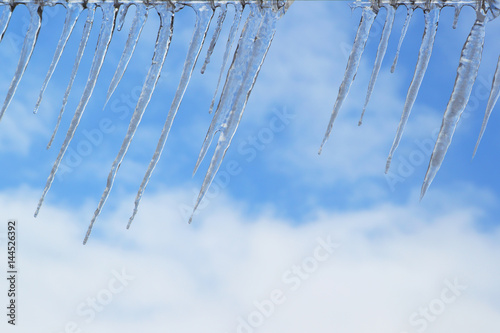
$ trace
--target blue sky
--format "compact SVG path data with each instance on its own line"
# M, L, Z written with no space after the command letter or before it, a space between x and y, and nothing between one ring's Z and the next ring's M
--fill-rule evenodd
M472 8L463 9L457 29L452 29L453 9L443 9L433 56L404 135L388 176L384 175L385 161L394 137L416 61L423 30L423 13L419 10L414 14L395 74L389 73L405 14L404 8L399 8L389 48L362 126L357 126L386 13L377 18L353 86L321 156L316 155L327 126L360 17L360 9L352 12L346 2L296 1L281 21L236 135L220 169L228 181L212 190L189 226L187 216L200 187L209 162L205 161L193 178L192 171L212 116L208 113L233 12L232 8L205 75L200 74L206 43L161 157L131 230L125 230L136 192L152 155L176 88L194 24L194 14L188 7L176 14L173 40L159 84L116 179L115 186L86 247L80 244L106 183L107 174L121 144L152 56L159 20L152 10L133 59L115 94L103 110L107 89L125 44L133 9L121 32L115 32L98 83L63 164L69 167L56 178L37 220L32 216L86 81L100 25L100 10L96 14L96 21L57 137L51 150L45 149L55 124L84 23L82 14L36 116L31 112L52 57L64 19L64 8L47 8L37 47L14 99L0 125L0 220L19 219L20 296L19 331L70 332L74 325L83 332L157 330L162 327L178 332L304 332L392 332L493 331L500 323L498 251L499 177L497 111L493 113L476 157L471 161L500 49L496 39L500 30L498 19L488 25L482 64L469 106L461 120L446 159L425 198L419 203L420 188L430 158L429 143L434 141L455 80L460 52L475 18ZM28 11L19 5L0 47L4 70L0 74L0 91L6 92L16 66ZM317 260L305 279L292 274L293 265L306 265ZM330 252L322 246L324 262L318 259L316 248L332 240L341 245ZM86 304L90 296L102 301L112 293L113 299L94 310ZM258 306L274 298L279 301L268 316ZM118 289L115 277L125 271L130 278ZM427 307L436 313L428 320L419 311ZM256 310L266 319L252 327ZM77 153L82 146L91 147L88 154ZM89 140L89 135L99 132L97 141ZM466 286L453 292L449 285ZM278 122L280 131L269 131ZM104 122L109 130L99 129Z

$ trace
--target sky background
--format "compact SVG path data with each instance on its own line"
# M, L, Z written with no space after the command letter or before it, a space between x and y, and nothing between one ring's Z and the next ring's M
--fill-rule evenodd
M81 243L106 183L107 175L124 136L153 53L159 20L152 10L129 68L105 109L106 92L127 38L134 10L132 6L122 30L113 37L98 83L63 163L67 167L56 178L37 219L32 216L86 82L102 18L99 12L56 139L51 150L44 149L52 134L78 45L86 12L80 18L45 95L37 116L31 113L53 54L64 20L64 7L46 8L37 46L13 101L0 124L0 217L3 248L0 263L6 267L5 233L7 219L18 219L18 326L7 325L5 313L1 325L9 332L136 332L140 330L182 332L306 332L497 332L500 324L499 250L499 152L498 112L494 112L475 158L471 160L500 50L500 20L489 23L481 68L468 105L443 164L423 201L419 202L420 188L441 119L453 87L460 53L474 20L474 10L465 7L456 30L452 29L454 9L443 9L431 62L390 172L384 175L385 162L397 127L420 47L424 17L420 9L413 16L395 74L389 73L406 11L399 8L387 54L362 126L357 127L386 14L383 9L373 27L356 79L321 156L317 155L343 75L361 14L343 1L296 1L279 23L276 35L246 108L246 112L219 172L231 177L219 177L189 226L187 221L208 165L206 160L193 178L192 171L211 119L208 110L218 76L228 32L234 12L231 6L221 36L205 74L199 74L208 42L202 52L163 153L144 196L139 212L130 230L125 230L137 190L153 153L179 79L194 24L194 12L186 7L175 15L173 39L160 82L115 181L115 186L86 246ZM18 6L0 46L0 90L4 97L16 67L28 17L26 8ZM7 304L7 283L0 283L3 304ZM99 141L90 141L88 134L100 132ZM279 131L269 132L275 123L283 125ZM98 126L103 123L110 124L105 132Z

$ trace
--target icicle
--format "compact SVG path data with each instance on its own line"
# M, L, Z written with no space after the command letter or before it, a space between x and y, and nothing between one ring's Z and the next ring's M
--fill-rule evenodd
M114 3L101 3L100 6L103 12L103 18L99 36L89 76L80 101L78 105L72 120L65 139L49 176L44 190L35 213L35 217L37 216L46 194L50 188L60 163L71 141L95 86L101 68L111 39L114 28L115 16L116 11Z
M458 28L457 27L459 16L461 12L462 6L456 5L455 7L455 11L453 24L452 28L454 29Z
M222 3L220 6L221 11L217 20L217 24L213 34L212 39L208 48L206 57L201 70L201 74L204 74L205 71L207 66L210 61L210 58L212 54L219 37L222 27L224 21L226 16L227 12L226 4Z
M237 81L229 81L229 79L238 80L234 77L228 74L219 103L208 130L196 163L193 173L194 176L201 162L204 158L212 141L213 137L217 131L221 130L223 124L226 123L228 116L231 110L231 104L233 96L238 92L239 86ZM262 19L259 10L259 5L254 3L249 3L250 12L245 23L237 48L237 52L239 49L250 51L252 48L253 42L258 31ZM236 51L233 59L233 63L229 69L234 68L234 63L236 60ZM242 57L248 54L240 52ZM242 68L238 70L243 70L243 65L238 65ZM241 77L244 73L240 73Z
M106 100L104 105L106 105L108 102L123 76L125 72L138 42L140 35L145 24L148 16L148 10L146 5L141 3L137 3L135 16L132 23L127 41L123 52L116 70L113 77L109 88L107 94Z
M243 9L243 5L239 2L234 3L235 10L235 14L226 45L226 49L224 53L221 67L218 80L212 101L209 109L209 113L212 113L215 101L220 84L229 55L231 49L237 32L239 28L239 23L240 25Z
M9 24L12 13L13 7L9 5L5 6L4 5L4 9L0 18L0 41L2 40L8 25Z
M59 40L53 59L41 88L38 99L34 108L33 113L37 113L38 110L43 97L44 92L52 76L69 38L73 30L79 16L83 9L82 4L68 2L67 6L67 10L66 17L62 33Z
M229 102L230 111L227 121L223 124L223 128L213 156L189 221L190 224L195 211L200 203L213 180L218 169L231 142L243 114L248 99L258 75L263 62L273 39L276 29L276 23L284 11L275 12L272 8L265 8L260 8L262 18L256 35L244 36L247 31L245 27L230 69L218 108L226 107L225 102ZM237 92L226 96L228 89L230 92L235 84L238 87Z
M23 44L18 64L2 108L0 111L0 120L1 120L12 99L29 62L36 43L42 20L42 11L40 5L35 3L25 3L30 13L30 22Z
M369 84L366 98L362 113L359 121L358 126L362 124L362 120L367 106L374 88L382 63L386 53L389 40L392 30L396 11L395 8L390 5L386 6L387 11L386 15L386 19L383 30L379 46L377 52L376 58L373 70L371 76Z
M118 12L116 16L116 24L115 22L116 29L117 31L121 31L123 27L127 13L129 8L132 3L125 3L121 4L118 10ZM139 3L135 3L133 4L137 4Z
M421 199L425 194L441 165L447 150L451 142L455 129L460 117L468 102L478 71L481 61L485 35L485 25L488 20L485 15L478 11L476 21L466 41L462 51L454 87L444 115L442 125L434 148L421 191Z
M354 80L366 43L368 39L371 28L376 16L376 14L371 7L365 7L363 10L362 17L348 62L343 81L340 87L337 99L328 125L327 130L319 150L318 154L321 154L322 149L328 138L332 129L333 124L344 101L347 96L351 85Z
M473 157L474 157L483 135L488 122L489 118L494 107L500 96L500 56L499 58L496 69L488 102L483 122L477 142L473 153Z
M83 243L86 243L90 235L93 226L108 197L114 182L114 179L119 168L128 149L146 108L152 96L161 73L169 48L172 37L173 29L173 19L174 17L172 5L168 4L157 5L156 8L160 16L160 26L156 43L153 59L147 75L138 101L130 122L128 130L118 154L114 161L107 179L107 184L103 194L89 226L88 230Z
M156 149L139 189L135 202L133 213L128 222L127 228L129 228L134 218L137 213L142 195L148 183L152 173L161 155L173 121L180 106L183 97L205 40L214 11L209 5L202 3L191 3L190 6L196 11L196 21L193 35L181 76L180 82L173 100Z
M407 7L407 14L402 30L395 57L394 61L391 68L391 73L394 73L398 60L403 41L404 41L409 25L410 22L414 11L413 7Z
M95 4L90 3L87 5L88 11L87 16L79 46L75 60L72 70L69 83L68 83L63 99L62 105L58 117L55 128L47 146L47 150L50 148L57 132L61 122L72 86L76 77L79 66L81 60L89 38L93 24L95 11Z
M397 131L396 136L393 142L386 164L385 174L389 170L393 154L398 146L407 121L418 94L422 82L429 63L437 31L440 12L440 8L435 7L430 11L425 13L425 25L422 43L420 49L414 75L408 91L403 111Z

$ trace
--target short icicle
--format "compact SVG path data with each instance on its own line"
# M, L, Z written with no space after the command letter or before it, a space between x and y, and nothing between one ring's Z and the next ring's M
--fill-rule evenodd
M116 15L116 18L115 27L117 31L121 31L125 22L126 17L128 12L129 7L133 4L136 4L131 2L129 3L124 3L120 5L118 11Z
M477 10L477 18L466 41L462 51L454 87L444 115L442 124L429 164L422 187L420 200L422 199L438 171L443 161L448 148L451 142L457 124L468 102L473 86L475 82L481 61L482 54L485 36L485 26L488 20L486 16Z
M95 4L88 4L87 7L88 12L82 35L77 53L72 70L69 82L65 91L62 104L54 130L52 135L46 148L49 149L52 144L61 122L72 86L76 77L77 72L85 49L90 35L93 24L95 11Z
M391 69L391 73L394 73L399 58L401 47L407 33L408 28L414 11L413 7L407 7L407 15L403 26L396 53Z
M35 46L40 28L41 28L42 16L42 7L36 3L25 3L30 13L30 22L23 44L18 64L15 73L8 90L4 103L0 112L0 121L12 100L18 86L29 62Z
M215 101L217 95L227 62L229 58L230 51L232 48L233 42L236 36L237 31L238 31L241 20L243 9L243 5L238 1L233 4L235 8L235 15L233 21L226 44L226 48L224 53L221 67L218 80L216 86L214 94L209 109L209 113L212 113L214 107Z
M172 6L168 4L156 5L156 8L160 16L160 27L158 33L153 59L145 80L144 84L135 109L130 122L128 130L118 154L114 161L108 176L106 187L96 210L90 224L83 243L86 244L92 230L93 226L103 207L108 197L113 185L116 174L127 152L131 142L140 123L145 110L152 96L159 78L168 52L172 37L173 29L173 21L174 15Z
M201 73L204 74L205 71L207 66L210 61L211 56L214 50L216 44L218 40L227 12L227 8L225 3L221 3L220 7L220 12L217 21L216 27L212 37L212 39L209 45L209 46L205 60L201 69Z
M181 103L203 45L214 13L213 9L208 4L202 3L191 3L190 6L196 11L196 21L193 36L188 51L181 76L180 82L171 105L166 121L162 130L156 150L151 160L136 197L133 213L128 222L127 229L129 228L138 211L138 207L144 191L148 183L152 173L160 158L172 124Z
M58 168L73 137L78 126L87 104L91 96L93 91L108 49L109 44L111 40L114 28L116 9L113 3L102 3L100 6L103 12L103 19L93 60L89 76L80 101L78 105L72 120L65 139L49 176L47 182L35 213L35 218L38 214L46 194L50 188Z
M188 223L191 223L195 212L197 208L203 199L217 172L228 148L236 131L244 111L248 100L260 70L273 39L276 29L276 24L278 20L285 11L282 9L274 9L272 3L265 1L260 10L263 11L262 19L255 38L246 39L242 35L233 62L229 71L224 90L237 83L238 91L234 94L230 94L231 99L226 99L230 104L230 111L227 120L223 123L221 133L216 148L205 177L191 216ZM222 103L220 103L218 108L222 107ZM223 95L227 91L223 91Z
M381 68L382 63L386 53L388 45L394 22L396 10L391 4L385 7L387 11L386 16L386 20L383 29L380 42L378 48L375 62L371 76L366 97L365 102L359 122L358 123L359 127L362 123L363 117L365 112L371 96L379 73Z
M402 114L395 138L392 145L386 164L385 173L388 173L394 152L398 146L413 106L416 100L419 90L427 69L431 56L437 30L440 13L440 8L435 7L428 12L425 12L425 25L423 37L418 57L414 75L412 81L408 90L406 99Z
M67 11L64 26L52 61L41 88L38 99L34 108L33 113L37 113L43 97L43 95L52 76L55 70L66 45L69 38L74 28L78 18L83 9L82 5L78 3L74 3L68 2L67 7Z
M123 52L116 70L110 84L107 94L106 100L104 106L108 103L112 95L122 78L128 66L130 60L133 54L144 26L146 22L148 15L148 9L146 5L142 3L136 3L136 12L132 23L127 41Z
M492 86L485 114L480 132L476 145L474 149L473 156L474 157L476 153L487 125L489 119L492 111L500 96L500 57L499 57L495 74L493 79Z
M452 28L455 29L457 28L458 20L461 12L462 6L459 5L455 5L455 11L453 23Z
M342 105L348 94L357 72L361 58L367 42L371 28L377 14L375 12L372 7L364 7L360 24L356 36L351 53L350 54L343 81L339 89L339 91L327 129L319 150L318 154L321 154L324 145L329 137L335 120Z
M238 79L234 74L230 75L232 68L233 72L235 67L234 62L237 60L236 55L242 58L251 54L250 52L253 48L253 44L262 20L262 15L258 4L250 3L249 5L250 11L242 31L235 54L233 58L233 63L230 68L223 89L218 106L215 112L200 151L193 173L194 176L205 156L216 132L222 129L222 125L226 122L231 109L232 98L233 99L239 88L238 82L241 78ZM244 67L242 62L237 68L241 72ZM244 72L239 75L244 75Z

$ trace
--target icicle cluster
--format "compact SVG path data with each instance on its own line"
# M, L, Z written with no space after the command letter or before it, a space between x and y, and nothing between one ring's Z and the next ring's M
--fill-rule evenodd
M129 6L135 4L136 10L125 47L107 93L106 104L124 75L150 11L155 10L161 19L153 57L123 143L112 165L104 192L92 219L84 240L85 244L112 188L115 176L124 158L154 91L166 59L173 33L175 12L187 6L195 11L196 21L192 38L182 72L181 79L173 100L155 152L148 167L136 197L135 205L127 227L131 224L137 212L141 198L153 171L160 158L173 121L180 106L204 43L215 12L219 7L219 15L202 69L204 73L216 44L227 13L227 6L234 6L235 14L228 38L218 81L209 111L216 109L195 169L199 166L215 134L220 132L215 153L212 159L193 212L199 204L211 183L232 140L263 62L274 36L277 21L286 12L293 0L216 1L212 0L182 1L165 0L133 1L102 0L98 1L21 0L17 1L0 1L3 11L0 18L0 41L6 29L12 13L17 5L24 4L29 9L30 21L15 74L0 113L1 120L12 99L33 52L42 22L43 7L61 4L67 8L65 23L54 55L34 109L35 114L42 101L44 92L61 56L66 44L81 13L86 10L86 21L70 78L62 103L56 127L47 147L50 147L56 134L94 22L94 16L98 7L103 16L96 48L87 82L61 148L52 169L35 213L36 217L51 186L59 166L68 148L93 92L115 28L120 30L124 22ZM249 7L249 14L242 31L216 107L218 92L240 24L244 7Z
M153 57L122 145L111 167L104 192L92 219L84 240L85 244L113 186L116 174L124 158L154 91L166 59L173 33L175 12L188 6L196 12L196 23L178 87L171 104L158 144L136 196L135 205L127 227L131 224L138 210L139 203L153 171L159 160L176 114L179 109L205 40L216 9L220 8L216 24L201 71L205 72L227 14L227 6L234 6L235 13L228 37L218 80L209 112L215 111L195 166L195 173L204 158L215 135L219 133L217 144L193 211L197 208L212 182L236 131L265 57L273 39L277 23L294 0L198 0L194 1L156 0L0 0L0 41L4 35L13 11L21 3L29 9L30 19L18 65L0 112L0 120L11 102L33 52L42 23L43 7L60 4L66 7L66 18L57 47L34 108L35 114L42 101L43 95L79 17L86 11L86 19L80 43L62 103L56 127L47 148L51 146L57 131L94 22L94 16L98 8L103 17L93 60L86 84L63 143L52 169L35 213L37 216L65 153L68 148L96 85L114 30L122 27L130 5L137 6L126 44L106 95L107 103L123 77L150 12L155 10L161 18ZM480 65L486 24L500 15L500 0L462 1L430 0L419 1L371 0L354 2L354 6L363 8L362 17L327 131L320 150L326 141L354 79L373 23L381 9L385 8L386 18L360 121L360 126L386 52L397 8L403 4L408 11L391 71L395 69L401 47L414 11L418 8L424 10L425 28L414 76L409 88L400 123L387 162L387 171L415 101L431 56L441 9L445 6L456 6L455 25L463 5L475 7L477 18L463 49L454 89L447 108L422 189L422 197L439 169L452 138L457 123L467 103ZM491 112L500 95L500 57L499 59L484 120L476 148L483 134ZM244 8L248 8L249 13L239 38L227 73L226 68L241 21ZM217 97L224 73L225 79L217 104Z
M486 24L500 15L500 0L473 1L461 0L456 1L436 0L411 1L372 0L370 1L356 1L354 7L363 7L361 20L352 49L327 130L319 151L320 153L331 132L333 124L354 80L373 22L380 12L381 8L385 8L386 18L373 69L364 106L359 123L360 125L372 93L382 61L386 53L388 41L393 26L395 11L399 6L404 5L407 10L407 17L404 24L391 71L394 72L401 47L414 11L419 8L423 10L425 19L425 27L414 75L409 87L400 122L386 164L386 174L389 169L393 155L400 142L404 129L416 99L430 59L437 31L441 8L448 6L455 6L454 28L456 26L462 7L466 5L473 7L476 12L476 20L462 50L453 91L443 117L441 128L432 154L422 187L421 194L422 198L439 170L452 139L456 126L469 100L472 88L475 82L481 61L484 41ZM473 155L475 154L491 113L500 95L500 58L495 73L484 119L480 134Z

